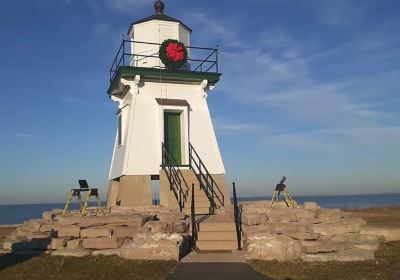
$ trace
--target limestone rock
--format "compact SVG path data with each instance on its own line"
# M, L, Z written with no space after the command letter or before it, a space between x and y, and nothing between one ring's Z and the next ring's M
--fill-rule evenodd
M146 223L144 227L150 228L150 232L155 233L162 233L167 231L168 224L164 222L158 221L150 221Z
M178 234L165 234L158 233L154 234L137 234L133 237L133 241L125 244L121 247L119 256L126 259L137 260L179 260L180 256L185 255L189 249L189 239L182 236Z
M50 243L47 247L47 249L53 250L57 250L63 248L67 245L67 239L65 238L52 238Z
M57 250L52 252L51 255L55 256L72 257L85 257L90 256L90 252L89 250L81 249L60 249L62 250Z
M361 231L361 228L359 224L355 223L356 224L348 223L323 223L319 224L312 224L313 232L318 233L322 235L329 235L333 236L334 235L338 235L348 233L356 233Z
M111 237L112 232L111 231L111 230L106 228L102 228L98 227L100 228L92 228L82 229L80 232L80 237L83 238L89 238L106 237Z
M80 227L76 226L57 226L55 230L57 237L73 237L75 238L80 237Z
M108 256L119 255L120 251L120 249L106 249L102 250L96 250L91 253L92 256Z
M305 253L312 253L310 254L319 253L336 252L344 250L350 246L348 243L344 242L321 241L320 241L301 241L302 247L302 251Z
M330 261L351 262L358 261L373 260L374 258L374 250L369 250L356 248L352 248L344 251L331 253L310 254L306 254L302 255L301 259L302 261L313 262L319 261L322 262Z
M75 239L67 241L67 249L78 249L82 248L82 239Z
M246 257L249 259L273 260L284 261L293 261L300 258L302 249L301 243L300 242L289 237L288 236L265 233L258 233L256 234L252 234L248 237L247 242L247 252Z
M315 210L320 208L317 203L313 202L304 202L302 206L303 209L311 210Z
M186 216L185 213L181 212L162 212L157 214L157 217L160 221L171 222L182 220L184 220Z
M85 238L87 239L83 239L82 246L85 249L118 249L120 246L120 242L115 238Z
M268 219L269 218L265 215L261 214L249 213L245 213L247 214L242 215L242 223L250 226L259 225L267 221Z
M317 240L320 236L320 234L318 233L302 232L299 232L295 233L289 233L288 235L294 239L297 240Z
M387 242L392 241L396 241L400 240L400 228L378 227L380 228L378 228L367 226L362 229L360 233L366 235L374 235L383 236Z

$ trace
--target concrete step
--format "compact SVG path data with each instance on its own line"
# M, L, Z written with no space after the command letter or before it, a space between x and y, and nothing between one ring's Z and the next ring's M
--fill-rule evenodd
M204 241L211 240L215 240L213 241L220 240L231 240L235 241L237 240L237 236L236 231L199 231L198 234L198 240Z
M199 250L206 251L218 251L233 250L237 250L237 241L235 240L197 240L196 245Z

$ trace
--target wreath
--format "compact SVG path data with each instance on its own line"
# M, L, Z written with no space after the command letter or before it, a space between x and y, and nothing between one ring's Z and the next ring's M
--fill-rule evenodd
M160 47L159 54L160 59L167 69L174 69L182 67L187 61L188 57L188 53L186 48L183 43L182 43L177 40L172 39L168 39L163 42Z

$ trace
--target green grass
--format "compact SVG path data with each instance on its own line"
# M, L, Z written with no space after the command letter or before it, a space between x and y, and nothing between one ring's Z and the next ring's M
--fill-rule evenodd
M177 262L173 261L159 261L155 262L149 261L130 261L122 259L118 257L103 257L75 258L57 257L45 255L35 257L15 255L0 255L0 279L5 280L11 279L16 280L22 279L39 280L47 279L62 280L78 280L94 279L98 280L107 279L128 280L145 279L153 280L158 279L163 279L176 268Z
M391 242L382 245L376 253L376 260L370 261L344 263L336 262L320 262L316 263L298 262L279 263L274 261L252 261L248 263L256 270L263 274L277 279L288 280L375 280L400 280L400 242Z

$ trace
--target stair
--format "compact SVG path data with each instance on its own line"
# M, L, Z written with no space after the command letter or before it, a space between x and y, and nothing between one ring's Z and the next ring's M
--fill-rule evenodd
M232 251L237 250L237 242L236 229L235 224L231 218L225 216L219 215L211 215L203 221L199 223L198 239L196 243L198 250L203 251Z
M210 202L204 191L200 189L198 185L196 186L195 187L195 214L198 215L205 215L210 214ZM183 212L187 215L191 215L191 208L192 196L191 191L190 191L187 197L187 199L184 205Z

